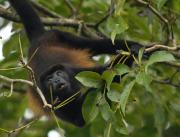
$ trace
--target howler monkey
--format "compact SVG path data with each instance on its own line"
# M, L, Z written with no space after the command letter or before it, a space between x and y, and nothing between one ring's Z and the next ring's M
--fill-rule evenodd
M10 3L16 11L20 17L25 29L30 43L29 52L29 58L33 57L32 58L29 65L33 70L35 75L35 79L38 86L39 86L48 102L48 103L52 103L51 98L55 99L57 103L53 104L55 107L59 103L70 97L79 91L82 85L73 77L79 72L85 70L91 70L100 73L107 68L104 66L98 66L91 58L92 56L100 54L116 54L116 50L128 50L124 41L125 40L116 40L114 46L110 39L93 39L82 37L76 36L72 34L58 30L45 30L43 25L39 17L28 0L9 0ZM86 95L81 93L76 96L76 99L67 104L60 108L54 111L57 116L61 119L65 121L69 122L79 127L84 126L85 122L82 113L82 105ZM127 41L127 46L131 49L131 53L135 53L137 54L142 45L138 43L130 41ZM36 103L41 106L42 103L35 91L31 90L30 94L31 102ZM133 60L131 57L126 63L127 65L131 66ZM52 93L49 93L51 89Z

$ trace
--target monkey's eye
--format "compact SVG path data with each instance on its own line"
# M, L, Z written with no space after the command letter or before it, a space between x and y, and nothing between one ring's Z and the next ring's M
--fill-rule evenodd
M47 81L51 81L52 80L52 76L47 76L46 79Z

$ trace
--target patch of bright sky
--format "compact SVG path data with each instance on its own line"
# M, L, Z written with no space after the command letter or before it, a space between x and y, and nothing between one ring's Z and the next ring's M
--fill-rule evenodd
M0 60L4 59L3 58L2 50L3 46L4 43L10 38L12 34L11 29L12 31L12 22L8 24L6 26L0 30L0 38L1 36L0 43Z
M11 34L12 26L12 22L8 24L4 27L0 29L0 38L1 36L0 41L0 60L4 59L3 58L2 50L3 46L4 43L11 37L12 33ZM3 6L4 8L8 8L9 6L9 2L6 1L2 4L4 5L0 5ZM0 25L1 27L4 21L4 19L2 18L0 18Z
M56 130L52 130L48 132L48 137L61 137L61 136Z
M25 118L28 119L32 119L34 117L34 113L29 109L26 109L24 115Z

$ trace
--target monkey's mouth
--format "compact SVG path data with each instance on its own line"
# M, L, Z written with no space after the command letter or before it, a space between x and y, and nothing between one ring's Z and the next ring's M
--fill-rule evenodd
M58 85L57 89L61 91L65 89L67 86L67 84L62 84L62 83Z

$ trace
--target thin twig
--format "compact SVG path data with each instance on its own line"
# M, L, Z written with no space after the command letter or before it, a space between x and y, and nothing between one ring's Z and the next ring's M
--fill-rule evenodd
M174 76L175 77L180 71L180 69L177 69L172 75L171 77L164 80L159 80L155 79L152 81L162 84L166 84L177 88L180 87L180 83L175 83L177 84L173 83Z
M37 84L35 78L34 72L30 66L27 66L29 65L25 63L24 58L22 46L20 34L19 36L19 40L20 54L20 61L23 67L23 68L27 69L30 74L31 78L32 82L33 80L34 86L35 87L37 87ZM33 58L35 55L35 54L33 54ZM36 53L36 51L34 52ZM30 57L30 59L31 59L31 58Z
M34 1L31 1L31 2L35 8L47 15L47 16L55 18L65 18L55 12L52 11L40 4Z
M81 30L83 34L86 34L84 35L95 39L99 39L103 38L101 37L91 30L84 24L82 24L82 29Z
M41 90L37 90L39 89L37 84L36 81L35 75L33 70L29 65L25 63L24 59L24 55L23 55L21 42L20 35L19 38L19 44L21 53L20 51L21 55L20 53L20 61L22 65L22 67L26 69L30 73L31 79L33 83L33 88L37 91L41 98L43 102L44 104L45 102L44 107L49 107L49 105L46 100ZM35 49L35 53L33 53L33 55L29 58L32 59L34 57L38 50L38 47L36 51ZM51 107L49 108L52 108L52 104Z
M176 68L180 68L180 63L176 62L160 62L162 63Z
M105 16L101 19L95 24L95 28L98 28L100 25L101 24L109 18L115 10L115 5L114 0L111 0L111 4L108 10L108 11Z
M169 79L170 81L171 83L175 77L180 71L180 69L177 69L172 75Z
M65 0L65 2L68 7L71 11L72 17L75 18L77 14L77 10L72 4L69 0Z
M29 122L29 121L24 124L26 125L23 125L17 128L12 130L8 130L0 128L0 132L2 132L7 133L9 137L12 137L10 136L14 133L18 133L26 128L27 128L37 121L39 119L35 118L37 119L34 119Z
M32 87L34 87L34 83L30 81L22 79L12 79L2 75L0 75L0 80L10 83L15 83L13 84L18 83L26 84ZM36 86L36 89L35 89L41 98L44 105L44 107L52 108L52 105L47 103L47 102L43 94L42 95L42 91L39 89L40 88Z
M176 58L180 58L180 54L179 49L180 51L180 46L170 47L169 47L165 45L156 44L152 46L145 49L145 53L150 53L154 52L158 50L164 50L168 51L176 57Z
M165 45L155 44L157 45L154 45L150 47L145 49L145 52L150 52L155 51L159 49L170 51L175 51L180 50L180 46L173 47L169 47Z
M83 4L83 1L85 0L79 0L78 6L76 8L76 14L77 16Z
M167 80L158 80L154 79L153 81L160 84L164 84L172 86L178 88L180 87L180 82L179 84L175 84L170 81L169 79Z
M0 85L0 89L10 90L11 88L12 87L6 84L2 83ZM26 90L19 88L17 88L13 87L13 91L15 92L22 93L26 93Z

